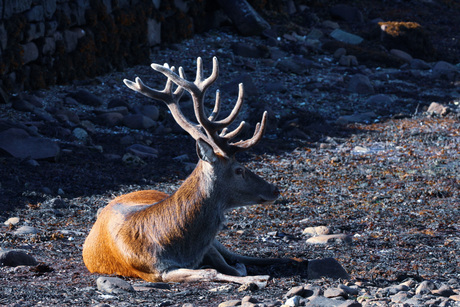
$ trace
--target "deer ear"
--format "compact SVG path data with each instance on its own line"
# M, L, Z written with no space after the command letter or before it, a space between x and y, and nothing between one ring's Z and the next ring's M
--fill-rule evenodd
M196 144L197 146L197 154L200 159L210 163L214 163L218 158L213 149L212 146L207 143L207 142L200 138L201 139L198 139Z

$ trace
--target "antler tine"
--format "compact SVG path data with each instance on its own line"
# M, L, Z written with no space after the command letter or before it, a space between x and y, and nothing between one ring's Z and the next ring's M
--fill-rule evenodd
M220 111L220 92L218 89L216 92L215 104L213 110L211 114L208 118L208 120L212 122L213 121L217 118Z
M261 139L265 131L266 124L267 118L267 112L266 110L263 114L261 122L256 124L256 127L253 135L250 139L246 140L242 140L234 143L230 143L229 146L229 151L233 154L237 153L238 152L246 150L257 144Z
M235 137L240 133L241 133L242 129L246 126L246 122L244 121L242 121L239 126L232 131L230 132L228 132L228 128L224 128L220 134L219 133L219 137L225 138L225 139L229 140Z
M244 98L244 87L242 83L239 84L238 98L236 103L232 111L226 118L216 122L214 122L214 126L219 127L219 130L223 128L228 126L235 120L239 113L243 104Z

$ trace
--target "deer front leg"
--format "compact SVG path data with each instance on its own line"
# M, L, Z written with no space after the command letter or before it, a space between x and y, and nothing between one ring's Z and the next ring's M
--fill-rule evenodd
M217 270L218 272L234 276L246 276L247 274L246 268L244 264L237 262L232 259L225 259L224 257L215 246L215 244L211 245L208 251L205 255L202 263L203 267L209 266ZM227 261L230 260L230 263Z
M251 283L255 283L260 289L266 287L269 277L268 275L250 276L233 276L225 274L220 273L214 269L178 269L162 273L162 280L165 282L231 282L241 284Z

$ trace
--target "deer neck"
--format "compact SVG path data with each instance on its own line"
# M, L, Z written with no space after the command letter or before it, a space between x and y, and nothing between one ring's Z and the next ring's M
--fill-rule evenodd
M192 240L198 237L208 236L211 241L220 229L225 220L224 218L225 198L222 198L221 188L217 183L217 177L213 170L212 166L206 162L200 160L192 173L183 183L176 192L159 203L150 206L141 212L137 218L144 218L148 224L158 227L155 231L164 232L166 237L172 240L171 236L184 239L185 238Z

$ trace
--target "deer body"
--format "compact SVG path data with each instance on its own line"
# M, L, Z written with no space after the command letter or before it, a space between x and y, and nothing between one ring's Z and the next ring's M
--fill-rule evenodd
M177 122L197 140L197 153L200 159L194 171L172 195L153 190L139 191L120 196L111 201L100 213L83 246L83 259L90 272L136 277L152 282L163 281L226 281L242 283L249 282L266 283L268 276L258 276L242 277L247 274L243 264L268 264L287 261L283 259L262 259L237 255L225 249L215 238L225 220L224 214L229 210L237 207L259 203L273 202L279 195L277 188L238 163L233 156L235 152L253 146L262 136L265 120L265 113L261 127L257 126L253 138L235 143L229 143L225 136L233 137L241 130L242 125L230 133L223 132L217 135L216 131L229 125L233 120L239 108L240 101L226 121L214 121L203 118L202 99L208 83L197 95L195 87L200 88L210 78L203 80L200 67L201 63L199 58L197 81L191 85L184 79L182 71L180 78L167 65L153 67L168 76L168 82L164 91L158 92L148 88L137 78L136 83L124 81L129 87L149 96L166 102ZM182 113L176 109L183 88L191 92L199 125L195 126L183 117ZM171 81L179 86L172 94ZM214 61L213 76L218 62ZM213 268L199 269L204 266ZM216 74L211 81L215 81Z

